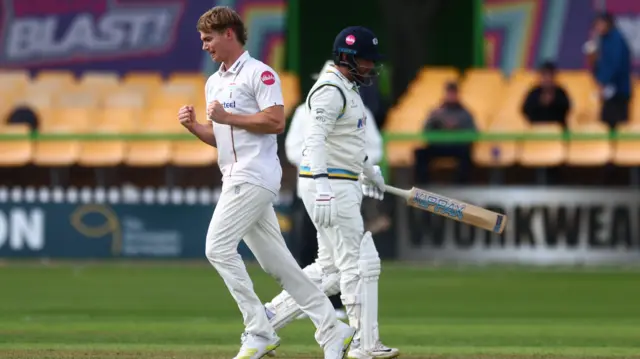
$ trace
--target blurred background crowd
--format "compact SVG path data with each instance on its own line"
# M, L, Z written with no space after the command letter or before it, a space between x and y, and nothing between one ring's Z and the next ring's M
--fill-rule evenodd
M242 15L249 29L247 51L277 69L282 81L289 126L279 141L284 174L279 212L283 230L299 258L313 257L299 228L304 216L295 199L297 145L295 123L302 120L297 110L330 55L333 38L345 26L357 24L373 28L387 57L382 74L371 87L362 87L362 97L375 121L369 129L370 145L391 184L441 189L453 197L492 206L517 216L500 244L545 241L551 232L565 233L570 214L552 225L532 219L541 207L521 207L539 200L559 205L599 202L588 197L615 188L621 192L602 201L605 214L613 219L618 201L632 200L640 178L640 104L635 73L640 63L639 21L640 2L617 0L409 0L381 1L221 0L216 1L176 0L62 1L8 0L0 4L0 205L0 227L18 226L12 216L18 208L39 208L60 221L48 221L37 240L25 234L25 241L42 245L10 246L13 230L0 230L0 255L13 256L200 256L198 244L206 224L220 184L216 150L194 140L175 119L180 105L194 103L203 122L205 113L204 82L218 67L203 53L195 24L200 14L215 5L230 5ZM448 244L463 251L460 238L480 241L482 234L471 235L453 224L440 225L388 198L381 204L369 203L363 206L369 229L378 235L381 254L387 258L420 257L413 249ZM159 254L139 242L126 244L130 231L149 233L170 231L177 239ZM103 239L103 249L63 251L57 241L82 242L87 237ZM200 204L198 222L183 221L185 204ZM110 205L82 212L98 213L97 219L77 214L77 203ZM570 197L546 199L554 188ZM635 244L635 225L622 237ZM577 210L577 221L594 219ZM509 193L522 194L519 201L509 202ZM155 204L152 209L125 205ZM632 201L629 211L638 210ZM565 209L553 207L553 214Z

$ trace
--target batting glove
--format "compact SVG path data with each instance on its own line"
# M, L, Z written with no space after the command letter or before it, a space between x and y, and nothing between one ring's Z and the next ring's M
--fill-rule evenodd
M313 214L313 220L316 225L327 228L334 226L336 222L337 212L335 197L329 184L329 180L326 178L319 178L315 180L316 188L316 195Z
M365 171L361 175L360 177L363 195L369 197L379 200L381 200L384 198L385 186L384 177L383 177L379 166L375 165L370 168L365 167Z

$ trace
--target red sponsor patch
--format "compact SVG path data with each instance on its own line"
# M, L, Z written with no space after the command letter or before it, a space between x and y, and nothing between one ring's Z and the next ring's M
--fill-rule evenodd
M345 41L347 44L348 45L353 45L355 43L356 39L354 35L348 35L345 40Z
M275 75L269 71L265 71L261 73L261 78L260 78L263 83L267 85L273 85L275 82Z

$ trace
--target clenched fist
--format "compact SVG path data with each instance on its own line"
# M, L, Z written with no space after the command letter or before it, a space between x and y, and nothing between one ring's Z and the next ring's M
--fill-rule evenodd
M209 103L207 107L207 114L210 120L220 124L228 124L227 119L229 114L224 108L218 101L214 101Z
M195 111L193 106L189 105L185 105L180 108L178 114L178 119L183 126L189 130L190 130L197 124Z

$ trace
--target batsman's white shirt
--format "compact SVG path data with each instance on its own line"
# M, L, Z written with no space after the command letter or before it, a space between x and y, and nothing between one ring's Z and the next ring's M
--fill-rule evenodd
M257 134L233 126L212 122L218 150L218 163L223 176L223 181L230 180L235 182L244 181L267 189L277 194L280 189L282 171L277 152L277 136L273 134ZM272 106L284 104L282 96L281 83L279 77L273 69L259 60L252 58L246 50L228 70L223 66L207 80L205 88L206 103L210 103L216 100L222 104L227 112L239 114L255 114Z
M306 103L307 121L304 132L304 141L300 171L300 177L312 177L325 174L330 178L357 180L359 175L362 171L366 155L366 128L368 120L363 102L361 98L356 85L341 74L339 70L331 66L326 72L321 74L307 97Z
M285 141L285 150L288 161L292 164L299 168L301 163L304 141L304 132L306 124L310 121L306 103L302 103L296 109L292 117L291 122ZM374 116L365 105L364 110L367 121L366 130L366 152L370 162L376 165L382 158L383 149L382 146L382 137L376 124ZM298 188L298 197L301 197L299 186Z

